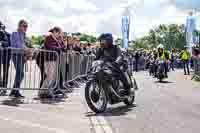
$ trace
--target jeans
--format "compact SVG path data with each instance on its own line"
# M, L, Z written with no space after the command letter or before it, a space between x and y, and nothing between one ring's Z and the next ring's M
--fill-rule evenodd
M137 59L135 62L135 71L138 72L138 67L139 61Z
M164 63L164 67L166 77L169 69L168 68L168 63Z
M12 58L14 65L14 66L16 70L16 74L14 83L13 88L15 89L20 88L21 83L24 77L24 66L25 62L24 55L23 53L16 53L18 54L13 54Z
M1 63L0 63L1 65L2 64L3 64L3 68L3 72L2 72L2 69L1 68L2 66L0 65L0 75L2 75L2 73L3 73L3 78L1 81L1 82L0 86L4 88L7 88L8 80L8 74L10 65L10 61L11 57L10 50L6 49L5 49L1 51L0 54L1 55L0 60Z
M171 60L171 62L170 66L173 72L174 70L174 60Z
M186 74L190 75L189 66L189 60L183 60L184 73L186 76ZM187 68L187 72L186 70Z
M46 78L44 80L41 88L50 89L52 90L53 89L56 87L57 75L58 74L57 71L58 67L57 69L57 63L54 61L47 61L44 63L45 67Z

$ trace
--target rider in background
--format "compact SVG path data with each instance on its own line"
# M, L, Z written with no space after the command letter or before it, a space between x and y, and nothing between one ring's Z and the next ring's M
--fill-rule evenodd
M161 44L157 46L157 60L163 60L164 62L165 76L168 77L167 73L168 71L168 66L170 57L169 53L164 50L164 46Z

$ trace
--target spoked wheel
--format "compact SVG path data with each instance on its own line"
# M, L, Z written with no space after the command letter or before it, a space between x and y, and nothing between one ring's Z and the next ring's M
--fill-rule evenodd
M134 94L130 96L126 99L124 100L124 104L126 104L128 106L133 105L133 104L135 100L135 91Z
M103 87L100 87L96 82L90 81L86 84L85 93L85 95L86 101L91 110L95 112L96 113L100 113L105 112L106 108L107 108L108 100L106 94L106 93Z

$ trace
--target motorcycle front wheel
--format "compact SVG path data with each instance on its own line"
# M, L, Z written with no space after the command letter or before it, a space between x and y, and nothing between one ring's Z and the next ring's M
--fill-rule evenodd
M85 98L88 105L91 110L96 113L102 113L106 111L108 102L108 97L107 99L106 93L103 87L102 87L95 82L94 81L90 81L88 82L87 83L85 89Z

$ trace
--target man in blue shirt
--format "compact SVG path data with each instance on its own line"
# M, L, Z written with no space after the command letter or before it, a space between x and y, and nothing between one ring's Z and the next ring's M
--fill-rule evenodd
M20 86L22 81L24 77L24 69L25 59L24 57L25 53L24 49L26 49L27 48L25 43L26 32L28 27L28 23L24 20L20 20L18 26L17 32L13 32L11 35L10 39L11 43L11 47L17 49L12 50L12 59L16 70L16 74L13 88L15 89L11 91L10 96L19 97L23 98L24 96L21 95L19 91Z

